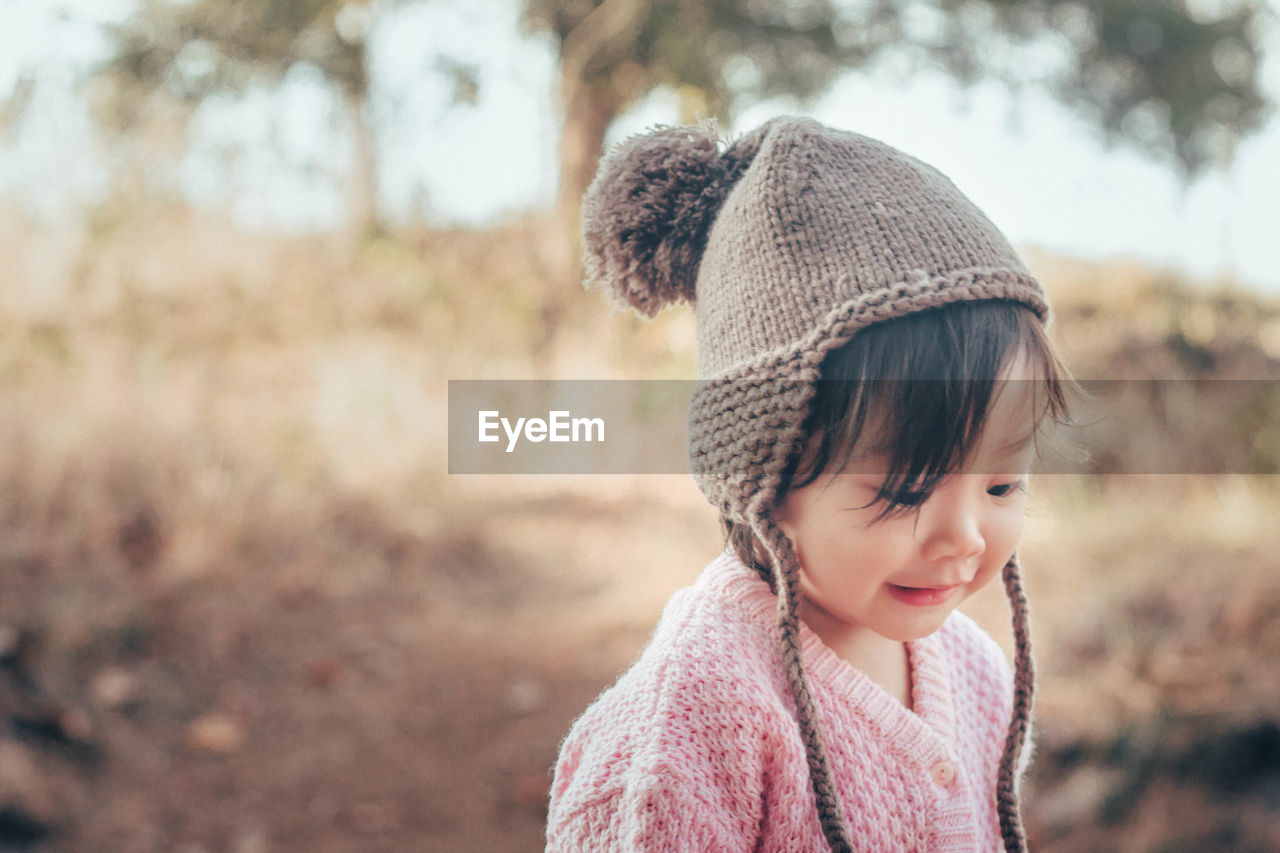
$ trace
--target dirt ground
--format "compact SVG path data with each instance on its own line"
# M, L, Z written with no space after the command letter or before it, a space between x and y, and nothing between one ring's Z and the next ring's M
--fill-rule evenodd
M152 583L145 565L69 577L11 548L4 556L3 669L0 673L0 849L47 851L528 851L541 849L550 768L567 726L640 650L669 591L692 580L701 566L686 555L713 554L720 544L712 517L690 485L668 478L603 491L476 478L442 485L453 500L430 535L407 533L369 504L352 502L328 520L366 564L343 571L341 585L320 566L260 565L176 585ZM1133 726L1062 725L1078 698L1054 670L1061 655L1049 654L1038 762L1025 807L1040 850L1269 850L1280 838L1280 732L1272 709L1238 707L1234 724L1218 709L1198 720L1148 714ZM95 596L94 620L76 627L32 618L61 597ZM1239 614L1258 640L1277 641L1274 614ZM971 608L1000 637L1001 602L986 595ZM1101 711L1109 696L1132 693L1095 671L1091 696ZM1051 526L1033 536L1032 550L1052 549Z
M610 548L599 518L634 518L646 512L680 523L667 507L624 499L601 502L551 495L487 501L495 520L434 537L414 537L382 529L368 507L352 507L334 523L380 541L362 579L339 591L308 573L264 569L151 591L144 571L92 579L104 599L122 610L75 636L62 636L33 619L51 599L89 579L56 584L42 564L9 553L4 564L4 665L0 680L0 712L8 726L0 742L0 840L5 847L56 850L531 850L540 848L550 768L567 725L611 679L648 634L641 615L617 621L598 602L628 596L603 567L594 575L562 565L563 551ZM510 545L513 536L548 536L562 544L524 555ZM505 536L489 536L489 527L506 527Z

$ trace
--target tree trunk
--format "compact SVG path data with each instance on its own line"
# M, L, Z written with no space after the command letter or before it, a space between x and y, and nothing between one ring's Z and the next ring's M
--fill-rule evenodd
M636 74L618 73L633 65L636 72L643 71L636 61L636 42L650 13L650 0L602 0L581 18L569 23L557 33L560 39L560 98L564 111L559 148L560 175L555 210L549 224L554 231L541 241L549 279L541 314L541 334L534 344L535 364L545 367L550 361L551 350L580 288L580 210L583 195L589 186L601 155L605 131L624 105L643 93L643 84Z
M545 367L549 362L556 337L561 331L567 312L579 293L581 278L579 259L582 198L590 184L601 156L605 131L617 114L618 107L606 84L579 79L573 72L564 71L561 82L561 95L565 110L558 151L560 172L556 206L549 225L551 230L540 243L547 275L546 289L540 312L540 332L533 344L535 361Z
M650 0L603 0L581 19L560 34L561 97L565 112L559 149L560 177L556 217L571 227L576 241L579 207L583 194L589 186L601 154L604 132L623 106L643 93L643 83L637 89L635 73L623 73L628 67L639 71L636 41L650 12Z
M565 100L565 116L559 146L559 160L560 174L557 203L557 211L564 224L571 226L576 239L581 201L592 180L602 153L603 141L606 130L617 114L617 108L605 87L579 80L563 79L562 84Z
M349 234L356 241L379 232L381 225L378 207L378 188L376 142L367 114L367 93L349 90L344 90L344 100L353 132L351 169L348 181L349 208L347 226Z

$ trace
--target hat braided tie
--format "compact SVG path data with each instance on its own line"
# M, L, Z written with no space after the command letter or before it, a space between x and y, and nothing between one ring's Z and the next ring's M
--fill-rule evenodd
M1035 671L1031 651L1028 603L1015 554L1004 567L1002 575L1012 614L1012 624L1015 641L1015 666L1012 717L1000 763L996 789L998 815L1006 853L1024 853L1028 847L1019 809L1017 786L1017 766L1025 744L1033 700Z
M796 611L799 595L798 559L791 541L763 511L752 516L752 527L759 539L771 553L778 593L777 622L780 631L784 664L797 709L797 719L805 746L812 788L823 833L833 853L854 853L838 792L833 780L823 736L817 718L817 711L803 666L799 638L799 625Z

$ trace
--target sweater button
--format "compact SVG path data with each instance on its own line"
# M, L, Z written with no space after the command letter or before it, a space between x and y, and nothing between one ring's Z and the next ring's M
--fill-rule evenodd
M932 776L935 782L944 787L949 787L955 779L956 773L954 765L948 761L938 761L931 769Z

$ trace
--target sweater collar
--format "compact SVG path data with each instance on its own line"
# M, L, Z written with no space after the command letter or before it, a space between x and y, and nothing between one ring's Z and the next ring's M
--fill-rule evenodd
M830 697L832 701L844 701L866 720L867 724L880 732L885 742L902 751L904 757L930 756L929 760L940 760L948 756L946 744L953 743L955 714L952 684L939 636L944 629L906 644L910 666L913 709L908 709L873 680L841 658L801 621L800 636L804 666L815 686L815 698ZM729 551L713 563L713 582L721 586L730 599L737 600L757 618L772 621L776 613L776 598L765 582Z

